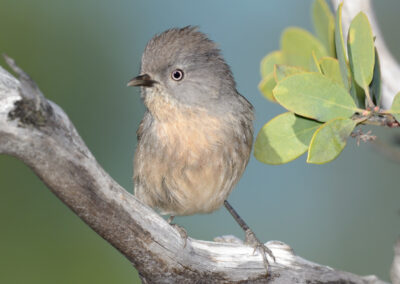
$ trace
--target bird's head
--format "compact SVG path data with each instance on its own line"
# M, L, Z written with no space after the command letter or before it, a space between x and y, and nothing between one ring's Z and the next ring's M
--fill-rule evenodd
M196 106L209 109L216 105L218 106L219 101L226 99L231 94L236 94L235 82L229 67L225 62L221 55L219 50L214 42L208 39L206 35L198 31L196 27L189 26L184 28L173 28L153 37L148 43L142 57L141 74L129 81L128 86L142 86L142 95L145 101L147 96L163 96L167 100L189 106Z

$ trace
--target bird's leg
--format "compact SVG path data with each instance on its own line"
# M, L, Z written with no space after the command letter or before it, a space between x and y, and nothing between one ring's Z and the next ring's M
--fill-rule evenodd
M171 223L175 217L176 216L170 215L168 219L167 220L167 221L170 225Z
M175 217L176 216L171 215L170 216L167 220L168 223L174 228L178 231L184 241L184 247L186 247L186 246L188 235L185 229L177 224L173 223L172 222Z
M253 255L256 250L259 250L261 254L263 257L264 264L266 268L267 274L268 272L268 268L269 264L267 259L266 256L266 252L275 262L275 258L271 250L258 240L258 239L255 234L248 226L245 222L238 214L235 210L229 203L226 199L224 203L224 205L229 212L243 230L244 230L245 234L245 243L254 247L254 250Z

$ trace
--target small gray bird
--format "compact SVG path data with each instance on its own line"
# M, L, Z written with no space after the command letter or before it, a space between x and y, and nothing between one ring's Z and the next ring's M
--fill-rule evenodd
M245 231L247 240L261 250L266 263L265 253L273 254L258 241L254 234L229 204L226 199L242 175L249 160L253 139L253 106L237 92L235 82L230 69L223 59L217 46L196 28L191 26L180 29L174 28L153 37L146 46L142 59L141 74L129 81L128 86L142 86L141 92L146 111L137 131L138 143L134 160L134 176L135 196L147 205L160 210L162 214L169 214L171 222L174 216L213 212L224 204Z

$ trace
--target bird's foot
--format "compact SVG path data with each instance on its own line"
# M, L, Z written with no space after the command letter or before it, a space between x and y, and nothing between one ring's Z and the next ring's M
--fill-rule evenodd
M174 229L176 229L181 236L184 241L184 248L186 247L188 236L187 231L182 227L177 224L172 223L173 220L175 216L170 216L167 221Z
M260 241L256 236L252 230L248 229L247 229L245 233L246 237L245 238L245 244L246 244L253 247L254 248L253 255L258 250L261 254L263 258L264 265L266 269L266 273L268 274L269 263L266 254L268 254L273 260L275 263L275 257L270 249L262 243Z
M171 224L169 224L173 227L174 227L185 241L185 247L186 245L186 241L188 237L187 231L182 227L177 224L173 224L175 223Z

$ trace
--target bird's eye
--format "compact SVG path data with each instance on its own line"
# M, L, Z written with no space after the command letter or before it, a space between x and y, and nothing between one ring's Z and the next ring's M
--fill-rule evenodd
M172 79L176 81L179 81L183 79L184 75L183 71L181 69L177 69L173 71L172 70L171 77Z

